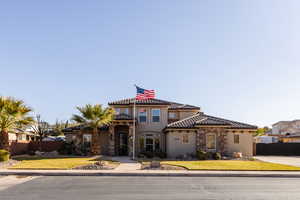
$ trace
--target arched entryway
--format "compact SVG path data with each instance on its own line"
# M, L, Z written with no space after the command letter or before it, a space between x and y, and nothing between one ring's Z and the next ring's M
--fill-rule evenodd
M116 155L123 156L128 156L129 154L129 127L125 125L118 125L116 126L115 127L115 150Z

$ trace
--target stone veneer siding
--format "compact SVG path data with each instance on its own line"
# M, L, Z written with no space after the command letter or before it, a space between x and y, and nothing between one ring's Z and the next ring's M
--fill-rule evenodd
M226 154L226 145L227 141L226 136L226 132L225 128L213 127L202 128L202 127L197 130L196 139L196 150L200 150L207 151L206 144L206 135L210 133L215 134L216 136L216 152L220 152L222 155Z

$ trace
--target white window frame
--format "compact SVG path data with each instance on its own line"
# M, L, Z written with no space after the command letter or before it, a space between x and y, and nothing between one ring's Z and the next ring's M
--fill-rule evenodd
M161 109L157 108L153 108L155 109L151 109L151 121L154 123L159 123L161 120ZM159 120L158 121L154 121L153 119L154 115L153 116L153 111L159 111L159 116L158 114ZM155 116L157 117L156 114Z
M144 108L140 108L139 110L138 108L138 121L141 123L147 123L147 109L143 109L145 110L145 115L141 115L140 109L141 110ZM140 116L145 116L146 118L146 120L145 121L141 121L140 118Z
M217 139L216 134L210 133L208 134L206 134L206 148L208 151L212 151L216 150L216 143ZM207 145L209 136L214 136L214 148L208 148Z

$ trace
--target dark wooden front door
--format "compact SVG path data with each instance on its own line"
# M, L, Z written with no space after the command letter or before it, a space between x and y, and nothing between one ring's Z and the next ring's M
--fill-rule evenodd
M120 133L119 136L119 155L122 156L128 156L128 134L126 133Z

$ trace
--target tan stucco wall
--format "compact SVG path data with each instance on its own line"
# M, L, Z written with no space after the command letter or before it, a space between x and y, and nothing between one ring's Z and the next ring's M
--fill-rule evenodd
M141 106L137 106L136 111L136 115L138 120L138 110L141 109L146 109L147 111L147 122L143 123L138 122L136 129L136 134L137 138L136 141L139 141L139 137L144 137L144 135L148 134L152 134L153 136L161 138L160 139L160 149L164 151L165 151L165 136L162 131L167 125L168 123L168 111L166 106L150 106L152 107L147 106L143 107ZM160 122L152 122L152 118L151 109L160 109L161 114L160 118ZM136 145L137 149L135 149L139 152L140 151L139 146L140 148L140 145Z
M226 138L227 143L225 149L226 147L226 152L230 155L234 152L242 152L243 156L253 156L253 141L254 141L252 133L246 132L236 131L235 133L230 131L230 132L227 133ZM239 136L239 144L234 144L234 134L238 134Z
M170 158L175 158L178 156L182 156L185 154L195 154L196 152L196 133L194 132L181 132L175 131L177 132L168 132L166 136L166 148L167 156ZM189 138L189 143L187 144L183 144L182 142L183 134L188 134Z
M177 113L179 113L179 117L180 121L182 119L184 119L193 115L197 113L199 111L194 111L190 110L192 111L181 111Z

